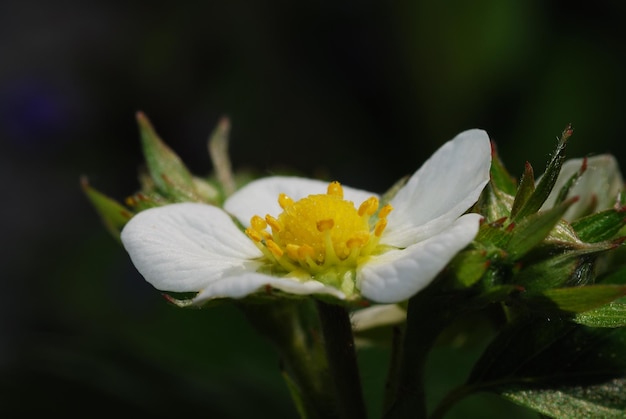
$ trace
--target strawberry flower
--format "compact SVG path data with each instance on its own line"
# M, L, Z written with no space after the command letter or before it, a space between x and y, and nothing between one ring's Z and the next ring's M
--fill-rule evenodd
M121 239L134 265L147 281L161 291L197 293L191 303L198 304L217 298L242 298L255 293L275 290L298 295L316 294L349 301L365 299L380 303L392 303L406 300L429 284L456 254L470 243L477 233L481 216L467 211L477 200L488 180L491 160L490 142L485 131L475 129L463 132L437 150L387 204L377 194L341 185L303 178L277 176L259 179L246 185L226 200L223 208L197 203L172 204L146 210L135 215L122 230Z

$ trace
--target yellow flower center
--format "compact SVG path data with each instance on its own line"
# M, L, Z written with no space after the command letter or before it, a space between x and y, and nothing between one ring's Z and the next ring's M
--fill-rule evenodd
M373 196L364 201L357 209L352 202L343 199L343 189L338 182L333 182L328 185L327 194L310 195L296 202L283 193L278 196L278 203L284 211L276 218L268 214L263 218L257 215L253 216L246 233L257 245L273 265L277 264L289 273L305 272L324 282L344 281L341 277L354 270L359 260L371 254L378 244L379 239L387 224L386 218L393 208L388 204L379 209L379 199ZM369 220L377 213L374 223Z

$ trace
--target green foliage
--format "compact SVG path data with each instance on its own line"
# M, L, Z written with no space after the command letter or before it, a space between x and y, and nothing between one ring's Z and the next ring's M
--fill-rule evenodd
M464 391L487 391L496 393L544 414L559 418L584 417L623 417L626 407L625 388L626 360L623 356L626 340L626 328L592 328L579 325L557 318L525 317L511 323L503 329L485 351L476 364L466 384Z
M559 418L582 417L626 417L626 293L626 269L619 252L626 226L624 207L604 208L573 221L564 220L565 213L579 201L568 193L585 172L586 165L563 182L558 192L553 190L561 171L566 143L573 131L570 125L563 131L544 173L536 180L532 166L527 162L519 183L509 174L492 146L491 179L473 209L485 217L474 242L456 256L433 283L401 306L406 313L406 324L385 325L357 337L371 345L381 345L390 350L390 363L383 401L385 418L423 417L441 418L464 397L480 393L493 393L543 415ZM281 357L281 372L300 417L363 418L365 409L354 351L354 335L346 308L321 299L315 303L310 299L275 291L253 295L236 303L253 327L272 342ZM211 136L209 148L216 172L211 182L192 175L177 155L160 139L144 114L137 115L147 170L139 175L141 190L125 201L130 209L83 183L84 192L101 216L108 230L116 237L134 212L165 204L188 201L220 205L246 178L232 173L226 152L230 123L223 118ZM479 317L490 320L491 329L479 331L482 338L489 333L491 340L480 353L468 376L434 406L426 406L425 364L436 342L443 345L467 338L472 330L449 327L461 319ZM193 306L187 295L166 295L167 301L180 308ZM388 202L407 179L402 179L381 198ZM202 308L231 303L228 299L218 299Z
M619 251L626 221L623 207L601 208L581 218L568 222L563 219L565 212L578 201L578 197L568 197L570 190L585 173L586 165L563 182L559 191L553 191L564 159L565 144L573 132L569 125L563 132L543 175L536 181L531 164L527 163L518 185L513 181L495 153L492 162L491 179L475 209L485 217L474 243L455 258L447 275L459 287L466 289L468 298L460 303L468 310L481 312L496 307L502 314L492 340L475 364L467 380L449 393L433 410L430 417L439 418L461 399L475 393L492 392L546 416L558 418L585 417L626 417L626 409L626 323L626 274ZM557 194L550 208L544 205L548 196ZM419 325L411 325L409 320L408 328L418 333Z

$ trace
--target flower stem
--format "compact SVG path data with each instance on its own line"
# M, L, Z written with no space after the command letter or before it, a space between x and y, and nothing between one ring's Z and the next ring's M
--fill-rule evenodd
M363 419L367 417L366 409L363 397L350 319L347 311L344 307L320 301L317 301L317 305L328 362L329 371L331 380L334 384L337 406L339 417L346 419Z
M392 330L391 355L390 353L389 367L386 380L385 387L383 405L383 411L389 410L395 398L397 391L398 379L402 349L404 331L404 327L396 326Z
M427 418L427 411L424 375L427 358L434 343L440 333L453 317L457 314L460 307L454 299L444 295L438 295L428 288L410 299L408 304L406 328L404 335L404 344L401 351L396 379L397 383L395 399L391 404L385 416L386 419L399 419L408 417L419 418Z
M324 349L316 332L320 327L315 310L315 306L308 300L301 301L274 301L269 304L258 304L250 303L238 305L254 328L262 335L272 342L280 354L284 368L282 372L285 376L295 404L304 419L314 419L338 418L331 388L332 383L328 374L328 365Z

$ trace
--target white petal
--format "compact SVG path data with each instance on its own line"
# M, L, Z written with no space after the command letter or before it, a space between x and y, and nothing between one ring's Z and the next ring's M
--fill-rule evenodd
M222 278L256 270L260 262L253 261L262 255L258 248L236 226L228 214L215 206L193 203L180 203L150 209L140 212L129 221L121 233L121 239L135 266L145 279L156 288L164 291L185 292L199 291L213 282Z
M278 203L278 195L283 192L295 201L313 194L326 194L329 182L311 179L295 177L275 176L259 179L251 182L240 189L227 199L224 205L224 209L235 216L243 225L248 226L252 216L257 215L263 217L268 214L276 217L283 211ZM342 185L345 199L354 202L356 209L366 199L376 194Z
M568 193L568 197L578 196L579 200L570 207L563 216L565 220L572 221L584 215L586 210L595 202L594 211L600 211L612 207L617 200L618 193L624 189L624 182L617 162L614 156L606 154L591 157L587 158L587 168ZM564 162L554 187L541 209L544 210L553 207L562 187L582 166L584 159L578 158L568 160Z
M491 161L491 146L487 133L482 130L474 129L461 133L438 149L410 179L392 200L391 203L394 209L388 217L388 224L380 242L396 247L406 247L442 230L448 226L474 204L488 181Z
M392 250L377 256L363 266L357 273L357 285L360 289L363 296L376 302L385 303L393 303L406 300L428 285L456 254L470 243L477 234L481 217L479 214L466 214L459 218L449 227L440 233L421 242L402 250Z
M345 295L336 288L325 285L318 281L311 280L302 282L296 278L282 277L276 277L254 272L249 272L240 275L230 276L214 282L210 284L199 293L193 300L194 304L198 304L204 301L217 298L241 298L255 292L260 291L267 286L278 289L293 294L299 295L322 294L331 295L339 299L345 299Z
M358 332L374 328L396 324L403 322L406 318L406 311L397 304L382 304L380 305L376 305L356 311L351 315L352 329Z

